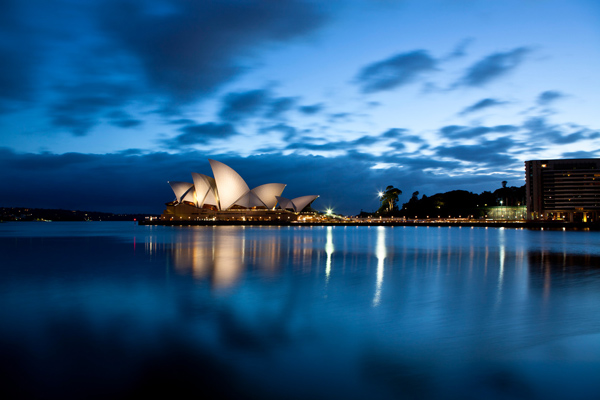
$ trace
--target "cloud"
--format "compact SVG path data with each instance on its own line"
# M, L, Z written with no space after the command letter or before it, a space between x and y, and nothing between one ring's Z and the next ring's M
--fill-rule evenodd
M539 94L536 100L537 104L541 106L546 106L555 101L562 98L566 97L564 94L558 91L549 90L543 92Z
M454 86L465 86L478 87L483 86L506 75L519 66L532 51L529 47L520 47L506 52L499 52L489 55L471 66L460 80Z
M48 111L51 124L55 127L67 130L76 136L86 135L91 129L101 121L107 110L109 116L116 112L121 112L121 108L127 105L134 90L128 85L102 83L98 82L60 87L61 98L50 104ZM109 117L112 123L115 118Z
M394 139L398 140L400 142L420 143L425 143L425 140L418 136L409 134L410 130L399 128L392 128L380 134L381 138ZM404 148L404 145L400 146Z
M332 141L328 142L320 141L317 143L306 140L299 141L291 143L286 146L286 150L301 150L324 151L332 151L336 152L343 151L354 151L357 146L368 146L376 144L382 141L382 137L376 136L365 135L356 139L348 141Z
M299 107L298 110L302 113L308 115L313 115L319 113L324 107L325 106L321 103L317 103L319 104L308 105Z
M11 109L18 104L22 106L23 102L31 100L35 91L36 82L35 73L40 61L39 50L39 45L26 21L27 9L16 1L0 1L0 38L4 38L0 42L0 113Z
M441 157L447 157L468 162L477 163L481 166L503 166L504 168L519 161L517 159L507 154L511 149L519 144L518 142L509 138L503 137L498 139L489 141L484 141L480 144L472 145L443 146L435 148L437 155Z
M213 92L223 84L232 80L248 68L241 58L253 55L262 47L271 43L283 42L303 36L312 32L324 22L325 16L319 4L294 0L285 0L276 2L223 0L215 2L175 0L164 2L150 2L139 0L132 0L123 2L108 1L102 2L98 14L103 33L109 36L119 51L125 51L135 59L142 68L146 81L151 88L181 101L187 101L203 97Z
M486 98L477 102L472 105L465 108L458 114L460 115L464 115L468 114L485 109L505 104L507 103L493 98Z
M445 60L449 60L466 56L466 51L469 46L475 41L473 38L467 38L465 39L464 39L460 42L458 44L449 55L445 57Z
M283 141L289 142L298 136L297 129L291 126L284 124L280 124L269 126L261 129L259 133L268 134L273 132L277 132L283 134Z
M265 90L254 90L245 92L229 93L223 100L223 105L219 115L220 118L225 121L237 121L255 115L264 107L268 100L269 96L268 92Z
M396 88L410 83L415 81L424 74L436 69L438 61L430 56L428 52L424 50L416 50L411 52L401 53L384 60L373 63L362 68L356 76L355 81L360 87L361 91L365 93L372 93Z
M174 154L162 153L136 154L84 154L78 153L56 154L20 154L7 149L0 149L0 206L17 206L74 209L95 211L161 213L165 202L172 200L173 194L167 182L171 180L191 182L191 172L212 174L207 159L212 158L224 162L240 173L250 187L272 182L287 183L283 196L292 197L316 193L321 196L315 203L315 208L322 210L330 206L341 213L356 214L361 209L369 210L378 208L377 190L391 184L408 193L417 190L428 195L455 189L466 189L480 192L498 187L498 182L490 181L489 175L470 172L467 176L449 175L454 171L460 171L462 163L456 160L437 160L430 157L410 157L387 154L379 156L351 151L344 155L332 157L275 153L244 158L236 156L193 151ZM398 165L392 176L388 171L370 168L380 162Z
M592 151L584 151L566 152L562 154L563 159L564 158L597 158L598 151L599 149Z
M500 125L491 127L481 126L471 127L455 125L451 125L440 128L439 133L440 135L446 138L455 139L470 139L482 136L488 133L503 133L516 132L520 130L520 127L511 125Z
M350 122L355 115L353 113L347 112L340 112L338 113L334 113L329 115L328 121L331 123L342 122Z
M172 120L168 121L169 124L176 125L188 125L195 124L195 121L191 119L187 118L179 118Z
M108 114L109 121L112 125L123 128L130 128L135 127L141 125L143 121L134 118L126 112L120 110L116 110Z
M163 144L172 149L178 149L199 144L206 144L216 139L224 139L238 134L233 125L229 123L216 123L210 122L210 123L187 125L177 129L182 133L170 139L164 140Z
M262 117L268 119L278 119L283 117L285 113L293 108L297 101L296 97L273 97L269 90L258 89L241 92L233 92L226 95L222 100L222 105L218 116L224 121L238 122L255 117Z
M297 98L293 97L279 97L271 100L270 104L268 104L267 110L265 113L265 117L269 119L275 119L280 117L288 111L294 107L297 102Z
M559 125L552 125L547 122L546 118L542 117L533 117L526 120L523 124L523 128L528 130L533 137L547 142L549 141L555 144L570 144L589 139L593 139L598 137L598 132L587 128L575 126L577 130L573 132L567 132L568 127Z
M176 113L191 102L205 98L257 65L261 50L292 40L301 39L315 32L327 19L325 8L316 3L299 0L282 0L272 4L257 0L190 1L186 0L93 0L79 3L33 0L26 2L0 0L0 113L12 111L34 102L46 108L54 131L68 131L77 136L86 135L93 127L102 122L105 115L124 105L142 106L149 105L165 113ZM282 99L270 109L270 118L274 118L293 106ZM125 128L137 125L135 116L129 120L105 121ZM114 96L107 93L115 86L127 87L127 91Z

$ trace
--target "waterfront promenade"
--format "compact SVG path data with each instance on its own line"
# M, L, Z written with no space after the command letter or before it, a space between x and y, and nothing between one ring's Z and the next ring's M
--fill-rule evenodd
M166 220L154 219L140 220L138 225L179 226L302 226L308 227L313 226L413 226L448 227L476 227L529 229L600 230L600 223L596 222L537 221L517 220L500 220L452 219L418 219L388 218L367 218L361 219L357 218L339 219L330 218L317 221L224 221L202 220Z

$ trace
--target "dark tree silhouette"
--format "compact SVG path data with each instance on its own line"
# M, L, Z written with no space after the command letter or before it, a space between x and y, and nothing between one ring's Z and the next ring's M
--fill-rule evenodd
M381 197L380 202L381 200L381 205L378 211L379 213L386 212L392 212L397 209L397 202L399 197L402 193L401 190L390 185L391 186L387 186L385 191Z

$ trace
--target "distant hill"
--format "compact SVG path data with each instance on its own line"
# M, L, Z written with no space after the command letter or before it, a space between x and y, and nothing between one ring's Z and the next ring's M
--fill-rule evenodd
M144 219L150 214L120 214L92 211L53 209L32 208L22 207L0 207L0 221L130 221Z

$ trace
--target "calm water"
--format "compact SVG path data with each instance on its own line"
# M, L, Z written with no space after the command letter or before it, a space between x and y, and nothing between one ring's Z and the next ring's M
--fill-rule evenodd
M144 227L128 223L0 223L0 398L124 398L158 393L174 398L190 393L193 397L279 399L481 399L591 399L600 398L600 232L539 231L476 228L378 227Z

